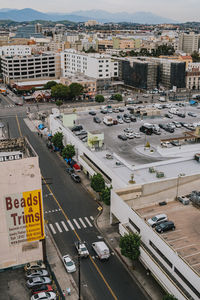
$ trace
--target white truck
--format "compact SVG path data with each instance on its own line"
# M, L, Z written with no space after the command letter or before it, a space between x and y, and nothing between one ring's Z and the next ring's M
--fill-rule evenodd
M108 126L112 126L113 124L113 118L110 116L105 116L103 119L103 123Z
M106 242L100 241L92 243L92 246L94 250L98 256L100 260L108 259L106 260L108 260L110 256L110 251L106 244L104 243Z

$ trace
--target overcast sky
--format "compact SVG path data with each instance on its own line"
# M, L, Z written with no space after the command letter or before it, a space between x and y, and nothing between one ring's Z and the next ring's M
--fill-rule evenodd
M200 21L200 0L100 0L96 1L92 0L27 0L0 0L0 8L15 8L20 9L29 7L43 12L71 12L79 10L86 10L99 9L106 10L110 12L120 12L124 11L131 12L144 11L153 13L164 17L171 18L178 21Z

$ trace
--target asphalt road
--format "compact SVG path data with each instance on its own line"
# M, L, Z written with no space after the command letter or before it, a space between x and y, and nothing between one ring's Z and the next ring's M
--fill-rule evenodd
M48 151L43 140L35 133L32 133L25 124L22 117L19 117L19 122L21 129L23 135L27 136L30 142L38 154L41 172L48 185L43 185L43 193L45 217L58 247L63 256L69 252L77 264L77 255L74 244L78 237L82 240L86 241L91 256L87 259L81 260L82 296L86 299L109 300L113 298L125 300L130 299L139 300L148 299L144 295L142 291L135 282L115 255L112 254L108 262L101 262L96 258L94 253L91 249L91 243L99 240L100 234L94 225L93 219L97 214L97 204L80 184L76 184L65 171L65 166L62 160L59 159L56 154ZM11 138L19 136L19 131L15 117L8 117ZM78 271L72 275L78 284ZM73 231L69 223L73 224L74 229ZM50 227L50 223L54 230L54 233ZM75 221L78 223L80 228L77 227ZM85 225L83 227L80 218Z

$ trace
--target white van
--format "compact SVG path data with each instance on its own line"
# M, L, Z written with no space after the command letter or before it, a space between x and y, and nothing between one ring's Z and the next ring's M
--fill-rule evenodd
M100 241L98 242L96 242L92 243L92 246L94 250L98 256L100 260L107 259L109 259L110 255L110 251L106 244L104 243L106 242Z

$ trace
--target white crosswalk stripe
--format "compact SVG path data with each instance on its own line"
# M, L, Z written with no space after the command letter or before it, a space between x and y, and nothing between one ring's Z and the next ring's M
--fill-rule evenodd
M57 227L60 233L61 231L62 233L62 230L59 224L56 222L55 224Z
M79 218L79 220L84 228L86 228L87 227L83 221L82 218Z
M69 230L66 225L64 221L61 221L62 226L63 226L66 231L70 231Z
M74 230L74 228L70 220L67 221L72 230Z
M93 227L93 225L92 225L87 217L85 217L86 222L88 223L90 227Z
M49 228L50 227L52 232L54 233L52 234L56 234L56 232L52 224L49 224Z
M68 232L70 229L73 230L80 229L84 229L88 227L93 227L92 221L95 219L91 216L89 217L84 217L70 220L65 221L55 222L54 224L50 224L48 225L50 229L53 234L60 233L61 233L64 231Z
M75 220L77 219L73 219L73 221L79 230L80 228L81 230L81 228L77 221Z

